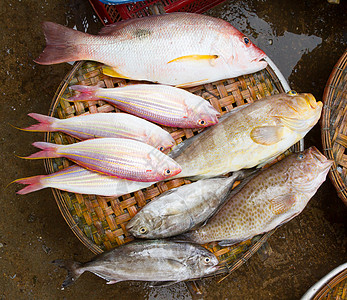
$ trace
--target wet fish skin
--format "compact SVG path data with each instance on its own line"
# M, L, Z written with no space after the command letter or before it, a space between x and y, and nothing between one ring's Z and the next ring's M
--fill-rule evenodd
M160 127L150 122L132 115L124 113L102 113L81 115L65 119L60 119L35 113L30 113L29 116L41 122L21 130L30 131L34 131L53 132L58 131L63 132L76 138L82 140L107 137L116 138L127 138L137 140L148 144L162 151L171 147L176 143L169 133Z
M105 73L116 77L157 82L171 85L192 86L251 73L258 71L266 67L267 63L261 60L266 56L264 52L253 44L250 40L226 21L201 14L183 13L171 13L162 15L138 18L115 23L104 28L96 36L77 31L51 22L44 22L43 27L47 46L39 57L34 61L45 65L78 60L92 60L100 62L113 68L110 73Z
M244 105L236 108L223 116L216 125L206 130L193 138L184 141L175 147L169 154L183 169L177 177L185 177L197 179L218 176L233 171L262 165L281 154L305 136L318 121L320 117L322 108L322 102L316 102L314 95L304 93L295 95L279 94L263 98L253 103Z
M68 270L68 275L62 285L63 289L77 280L81 274L87 271L107 280L107 284L111 284L123 281L131 280L142 281L152 281L167 284L167 285L189 279L196 279L215 272L218 268L218 260L213 253L198 245L190 243L161 240L151 240L147 241L135 241L118 247L94 257L91 261L85 263L81 263L70 261L56 260L52 262L59 266Z
M128 232L137 238L154 239L171 237L183 233L204 222L213 215L224 202L232 188L234 182L240 177L237 173L227 177L204 179L190 184L181 186L170 190L158 196L140 210L129 222L126 227Z
M46 188L54 188L74 193L83 194L88 194L104 196L110 196L117 197L126 194L129 189L145 188L154 183L133 181L105 175L100 173L88 170L78 165L73 165L51 174L34 176L15 180L14 182L27 185L27 186L18 191L17 194L26 194Z
M233 244L251 238L256 235L269 231L287 222L296 216L302 211L324 181L329 170L333 162L327 159L314 146L301 153L292 154L274 165L263 171L256 176L235 195L227 201L221 210L204 226L185 234L186 239L202 244L214 241L219 241L220 245L225 246Z
M216 125L207 129L203 132L177 145L168 155L180 164L182 170L178 177L191 177L195 179L211 177L226 173L233 169L242 169L259 164L263 164L280 154L304 136L314 125L320 117L322 106L322 102L316 102L312 94L299 94L295 96L280 94L261 99L251 104L241 106L224 115ZM276 127L278 123L282 129L282 121L284 127L288 126L290 135L284 139L272 145L265 145L254 141L251 137L252 128L261 128L262 124L266 126L270 125ZM134 184L129 185L126 181L119 180L117 184L119 190L126 194L151 186L154 182ZM258 129L254 137L256 141L263 142ZM230 153L229 157L225 153Z
M182 89L164 85L142 84L137 84L114 88L103 88L95 86L88 86L78 85L70 86L70 89L76 91L77 95L69 98L67 101L104 100L124 111L153 122L166 126L184 128L204 128L218 123L218 118L220 114L207 100Z
M160 181L175 175L181 171L180 166L173 160L163 153L151 146L141 142L129 139L115 138L98 138L84 141L68 145L61 145L43 142L36 142L32 145L43 150L26 157L28 159L64 157L75 162L85 168L107 175L125 179L144 182Z

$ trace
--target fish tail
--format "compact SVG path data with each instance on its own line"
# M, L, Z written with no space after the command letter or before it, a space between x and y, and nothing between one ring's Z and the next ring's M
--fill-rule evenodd
M46 41L46 47L37 59L33 61L39 64L46 65L55 64L64 62L68 62L77 60L88 59L87 57L83 57L84 52L83 47L83 42L87 34L72 29L52 22L43 22L43 29Z
M29 159L35 159L50 158L54 158L61 157L61 155L60 154L56 152L59 146L60 145L52 144L54 143L40 142L36 142L31 145L43 150L26 157L22 157L20 158Z
M72 90L76 91L77 93L76 95L66 100L71 101L82 101L93 100L97 100L99 99L96 94L98 90L102 89L101 88L97 86L90 86L78 85L75 85L68 87Z
M28 127L21 129L21 130L26 131L30 131L49 132L56 131L54 128L53 124L57 119L53 117L47 116L41 114L33 113L29 113L28 116L29 116L40 122L40 123L32 125Z
M39 176L34 176L25 178L21 178L13 181L10 183L17 183L29 185L22 189L18 191L17 190L17 194L21 194L21 195L30 193L45 188L41 180L46 176L44 175L37 175Z
M75 282L85 270L81 269L81 268L83 264L81 263L69 260L55 260L51 262L59 267L66 269L68 274L61 286L63 288L62 289L69 286Z

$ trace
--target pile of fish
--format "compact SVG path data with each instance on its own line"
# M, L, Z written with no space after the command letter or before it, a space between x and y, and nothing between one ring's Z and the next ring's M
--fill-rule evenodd
M198 244L217 242L222 246L231 245L268 231L287 222L300 213L325 179L332 162L328 160L314 147L288 157L266 169L261 168L303 138L319 120L323 106L310 94L278 94L238 107L223 115L204 99L179 88L187 87L256 72L266 67L265 53L254 45L249 39L225 21L207 16L187 13L174 13L124 21L103 28L98 36L94 36L48 22L43 23L47 46L36 62L42 64L51 64L79 60L93 60L104 64L103 71L106 75L127 79L151 81L158 84L137 84L114 88L77 85L69 87L74 95L66 100L71 102L103 99L126 113L103 113L78 116L62 120L34 113L28 115L40 122L23 129L27 131L62 132L81 140L68 146L38 141L32 145L42 150L25 158L32 159L64 157L76 164L52 174L36 176L15 180L26 186L17 193L24 194L49 187L76 193L110 196L120 196L148 187L156 182L176 178L187 178L195 182L166 191L146 205L131 219L126 228L137 240L102 254L87 263L57 260L55 264L68 270L68 276L62 287L70 285L86 270L105 279L110 284L126 280L152 281L152 285L166 285L189 279L197 279L218 271L218 260L215 255ZM154 123L165 126L184 128L207 128L199 134L176 145L170 133ZM233 190L236 180L243 181Z

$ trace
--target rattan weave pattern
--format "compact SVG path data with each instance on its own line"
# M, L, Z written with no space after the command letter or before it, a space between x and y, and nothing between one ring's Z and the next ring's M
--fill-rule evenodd
M334 163L328 174L337 190L339 196L347 206L347 123L347 49L335 66L326 85L323 97L324 102L321 126L322 126L322 138L324 150L324 154L330 159L334 160Z
M338 274L323 286L315 295L312 299L315 300L326 300L331 299L346 300L347 298L347 269L346 269Z
M125 225L140 209L154 197L167 190L190 182L184 179L176 179L170 181L158 183L150 187L118 198L76 194L53 189L54 196L64 218L77 237L94 253L100 253L104 250L113 248L121 244L131 241L132 237L126 232ZM205 98L222 114L227 112L240 105L252 102L269 95L284 92L283 87L272 69L268 68L253 74L194 87L188 90ZM101 73L101 64L94 62L86 62L82 61L75 64L71 71L62 82L55 95L51 106L50 115L60 118L66 118L76 115L101 112L118 112L119 110L103 101L93 101L71 103L65 100L71 96L68 86L76 84L93 85L98 85L109 88L132 83L123 79L111 78ZM221 262L227 263L227 267L220 272L230 271L235 269L245 262L266 240L274 231L268 233L229 247L221 247L215 243L204 245L213 252ZM165 127L178 143L197 134L202 130L173 128ZM59 132L46 133L45 140L61 144L75 143L75 139ZM63 158L45 160L46 171L51 173L68 166L70 162ZM296 150L299 150L299 144L295 144Z

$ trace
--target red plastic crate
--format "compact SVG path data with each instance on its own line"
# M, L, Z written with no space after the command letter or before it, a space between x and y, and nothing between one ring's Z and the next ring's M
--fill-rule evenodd
M185 12L202 13L215 6L220 3L224 2L226 0L156 0L149 0L132 3L117 5L106 5L102 3L97 0L89 0L95 11L104 25L117 22L123 20L140 17L146 16L150 15L149 7L155 4L160 4L164 8L167 13L174 12Z

